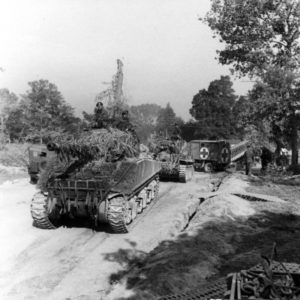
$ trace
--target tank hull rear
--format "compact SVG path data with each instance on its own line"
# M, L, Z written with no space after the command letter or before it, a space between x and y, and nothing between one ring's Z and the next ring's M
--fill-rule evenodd
M99 222L106 222L110 224L115 232L128 232L127 225L132 222L140 206L141 212L154 198L154 194L157 196L158 183L157 178L162 165L158 162L150 159L131 159L113 163L104 163L100 167L96 167L75 173L67 179L56 179L52 182L48 184L47 191L48 193L45 207L49 215L54 215L59 218L63 215L71 217L73 219L77 217L87 217L92 219L96 224ZM51 214L51 209L60 212L60 215L56 214ZM33 206L32 214L33 218L37 215L34 210ZM43 222L34 219L36 225ZM127 216L130 212L132 220ZM57 220L52 220L58 223Z
M191 180L193 176L194 172L193 165L189 163L185 163L181 162L175 165L172 165L165 162L162 163L162 168L159 174L159 177L161 181L172 181L185 183Z

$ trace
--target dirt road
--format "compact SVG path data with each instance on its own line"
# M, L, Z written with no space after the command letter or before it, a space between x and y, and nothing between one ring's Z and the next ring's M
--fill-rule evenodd
M186 184L174 183L161 183L160 198L151 208L145 211L145 216L133 226L130 233L123 235L110 233L108 228L103 228L103 231L97 232L87 228L60 228L56 230L41 230L33 227L29 209L32 196L35 192L35 187L29 184L27 178L13 182L3 183L0 187L0 229L1 249L0 262L1 266L0 275L0 299L112 299L110 293L114 285L109 279L110 274L122 269L121 257L124 250L140 255L153 249L162 241L170 239L185 228L191 216L199 205L198 194L209 190L210 176L203 174L197 174L193 181Z

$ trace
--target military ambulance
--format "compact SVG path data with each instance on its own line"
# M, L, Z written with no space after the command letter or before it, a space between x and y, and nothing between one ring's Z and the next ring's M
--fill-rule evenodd
M231 154L230 145L228 141L222 140L193 140L189 142L188 147L189 154L193 161L194 167L195 170L200 171L204 170L206 172L219 171L223 170L230 164L231 158Z

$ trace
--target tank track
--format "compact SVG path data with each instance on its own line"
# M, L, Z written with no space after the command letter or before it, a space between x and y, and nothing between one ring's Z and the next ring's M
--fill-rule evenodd
M48 198L43 193L39 192L33 196L33 198L31 204L31 215L33 219L33 225L38 228L45 229L56 229L57 227L51 222L49 218L48 207Z
M186 171L186 166L184 165L179 165L179 174L178 176L179 182L186 183L187 179L186 174L187 176Z
M131 226L136 220L132 220L130 224L126 224L124 212L126 211L126 202L127 200L122 196L118 196L109 200L109 204L107 218L108 222L112 229L114 233L128 233ZM156 201L158 197L159 185L159 181L157 181L154 192L154 197L152 201L150 202L152 202Z
M124 217L125 204L125 198L121 196L113 198L109 201L108 216L107 215L108 222L115 233L127 233L128 231Z

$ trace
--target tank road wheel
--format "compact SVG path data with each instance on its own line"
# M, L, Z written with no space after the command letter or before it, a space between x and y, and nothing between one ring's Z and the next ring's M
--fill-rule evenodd
M131 223L132 221L132 206L131 206L129 201L125 201L124 210L124 216L125 224L127 225Z
M147 204L151 203L152 201L155 197L155 188L157 183L155 179L154 181L152 181L148 187L146 192L147 194Z
M147 204L146 199L147 201L146 196L147 198L147 193L145 189L144 189L138 194L137 199L137 213L142 213L142 211L146 208Z
M142 202L142 206L143 210L147 207L147 191L148 190L144 189L141 191Z
M154 196L153 200L156 201L157 200L159 195L158 196L159 192L159 180L156 180L156 183L154 189Z
M134 196L134 197L130 199L129 203L131 208L130 207L131 211L131 217L133 221L137 216L138 212L137 211L137 205L138 207L136 200L136 196Z
M31 204L31 213L33 220L33 225L36 227L43 229L53 229L58 228L56 227L60 225L60 215L57 208L56 207L55 200L51 201L48 197L41 192L37 192L33 197Z
M111 199L109 201L107 218L110 225L112 229L115 233L127 233L128 231L127 226L132 220L131 215L131 211L129 203L123 196L119 196Z
M204 171L208 173L211 173L213 170L213 166L211 162L207 162L204 166Z
M137 217L137 214L142 213L143 209L150 203L148 197L151 197L151 201L158 199L159 182L156 178L150 185L142 190L138 195L133 197L128 201L124 196L118 196L113 198L108 201L107 220L110 225L112 229L115 233L129 233L128 225Z
M146 192L146 201L147 205L151 203L149 202L151 202L153 198L152 196L153 190L152 192L152 187L150 188L148 188Z
M179 182L185 183L187 181L186 174L186 166L184 165L179 165Z

